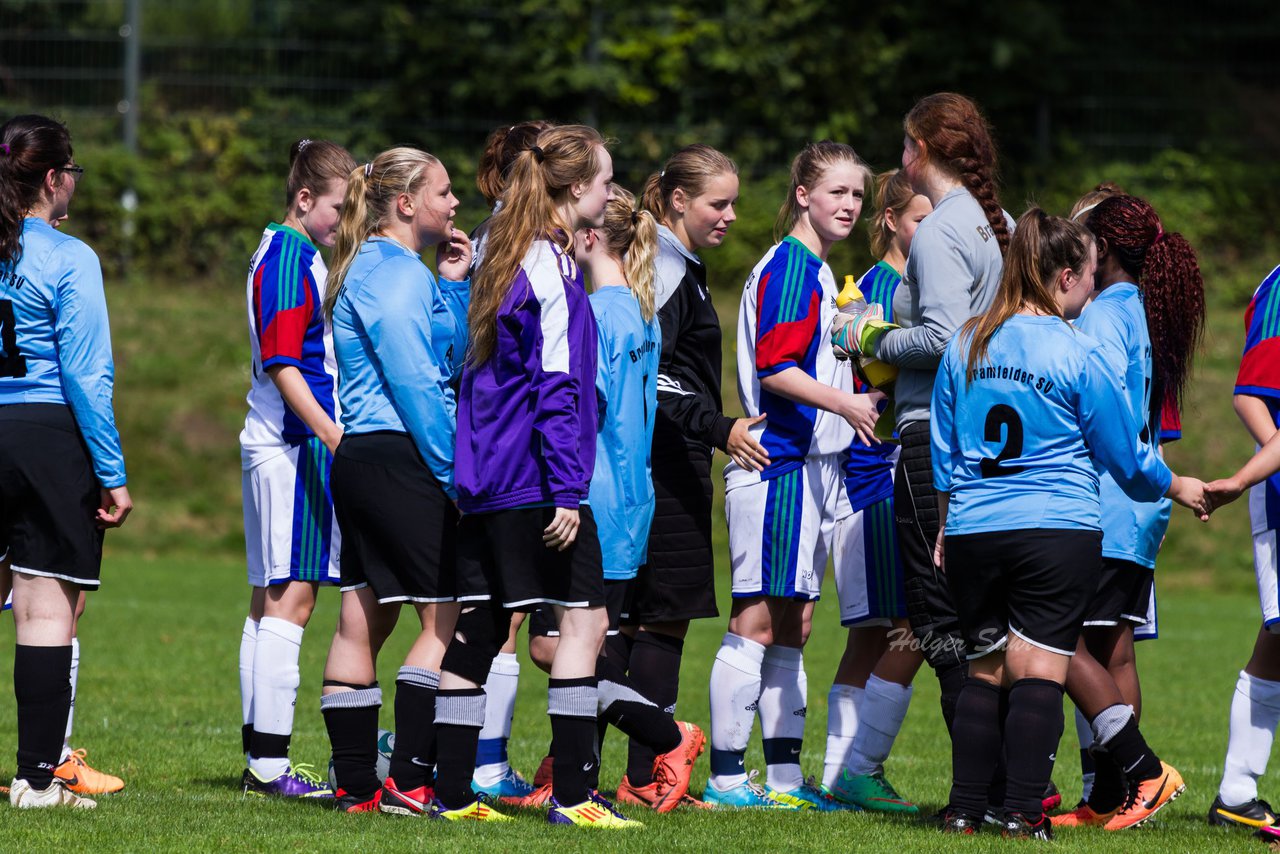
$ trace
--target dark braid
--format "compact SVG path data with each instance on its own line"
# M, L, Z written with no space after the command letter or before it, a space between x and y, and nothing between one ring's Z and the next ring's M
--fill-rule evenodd
M59 170L71 162L72 152L70 137L65 125L40 115L21 115L9 119L0 129L0 201L0 263L11 262L16 264L21 254L21 238L24 220L29 210L40 201L46 175L51 170ZM70 180L70 176L63 176L62 180Z
M1180 406L1193 355L1200 345L1205 317L1204 285L1195 252L1182 235L1164 231L1157 213L1146 200L1127 195L1116 195L1103 200L1087 214L1085 224L1106 247L1142 292L1152 350L1154 385L1167 399Z
M938 93L920 100L905 117L904 126L907 136L924 143L926 160L958 178L983 209L1002 256L1006 254L1010 240L1010 234L997 191L997 153L989 125L974 102L965 96L953 93Z

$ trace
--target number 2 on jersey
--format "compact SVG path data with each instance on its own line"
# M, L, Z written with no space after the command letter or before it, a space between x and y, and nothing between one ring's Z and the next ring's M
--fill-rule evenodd
M27 372L26 361L18 349L13 306L11 300L0 300L0 349L0 376L16 378L25 377Z
M1004 446L995 458L981 458L980 463L981 475L985 478L1004 476L1016 474L1024 470L1026 466L1012 465L1002 465L1003 461L1021 456L1024 436L1021 418L1016 410L1005 404L997 404L990 409L985 420L984 437L985 442L995 443L1004 440Z

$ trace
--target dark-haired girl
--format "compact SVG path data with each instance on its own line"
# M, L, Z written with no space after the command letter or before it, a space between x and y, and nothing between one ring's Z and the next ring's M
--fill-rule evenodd
M1101 573L1102 541L1096 462L1132 498L1149 502L1166 495L1206 515L1203 483L1174 475L1159 457L1156 446L1140 441L1141 426L1125 399L1124 387L1101 345L1065 321L1076 318L1093 291L1096 250L1091 234L1078 224L1033 208L1019 220L994 302L985 313L967 322L947 347L933 392L931 425L933 476L946 537L936 541L935 554L956 604L970 670L957 703L952 730L953 783L942 830L975 833L989 806L1002 808L1005 836L1051 838L1042 802L1063 727L1062 690L1081 630L1081 620ZM1002 756L1008 769L1004 804L988 804L993 775Z
M0 368L0 546L10 563L15 626L14 677L18 736L17 769L8 798L18 808L65 806L93 809L97 802L74 793L55 776L71 701L72 638L79 593L98 589L104 529L121 525L132 509L112 400L114 369L101 268L96 254L81 241L54 228L65 217L83 169L74 162L70 136L65 126L44 116L22 115L0 126Z
M1133 652L1134 627L1146 622L1153 591L1155 559L1169 522L1170 501L1138 502L1128 497L1109 472L1099 471L1103 537L1101 579L1084 615L1084 625L1066 685L1067 692L1091 726L1095 776L1088 801L1072 812L1053 818L1054 825L1102 825L1111 831L1143 823L1182 789L1181 776L1148 747L1138 727L1141 704ZM1114 375L1122 377L1130 416L1139 426L1139 442L1159 445L1161 401L1180 402L1192 355L1205 319L1203 284L1194 251L1180 234L1166 233L1156 211L1143 199L1114 193L1100 199L1079 216L1097 243L1096 295L1074 325L1098 341Z
M303 632L314 609L320 583L338 584L340 537L334 519L329 480L333 452L342 436L335 410L337 374L330 325L321 310L328 272L319 248L334 245L347 178L356 163L346 150L330 141L302 139L291 149L284 222L268 225L251 260L247 289L252 368L249 409L241 436L245 535L251 599L239 649L244 745L248 766L241 780L245 794L330 798L330 788L303 766L291 767L288 754L300 676L298 663Z

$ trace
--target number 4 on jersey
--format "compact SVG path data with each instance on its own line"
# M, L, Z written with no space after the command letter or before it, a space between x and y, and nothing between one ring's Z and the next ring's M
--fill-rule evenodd
M0 367L0 376L18 378L25 377L27 372L26 360L18 350L13 306L11 300L0 300Z

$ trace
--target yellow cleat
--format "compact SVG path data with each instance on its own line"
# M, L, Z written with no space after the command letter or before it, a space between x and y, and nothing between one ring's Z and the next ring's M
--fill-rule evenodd
M550 824L571 825L603 829L644 829L643 823L626 817L617 811L610 802L592 790L587 800L573 806L560 806L553 797L547 819Z
M452 821L507 822L512 822L513 818L494 809L484 799L478 798L470 804L464 807L450 810L444 807L437 799L434 803L435 809L432 817Z
M124 781L119 777L99 771L87 765L85 760L86 752L83 748L73 751L66 761L62 762L54 772L54 776L69 790L78 794L104 794L117 792L123 789L125 785Z

